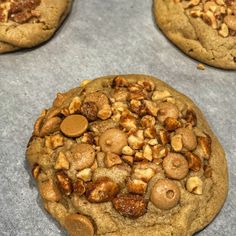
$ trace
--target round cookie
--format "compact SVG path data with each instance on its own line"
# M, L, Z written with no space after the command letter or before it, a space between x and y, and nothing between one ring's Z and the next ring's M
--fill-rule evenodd
M154 0L153 10L157 24L162 31L173 43L185 53L191 57L212 66L225 69L236 69L236 2L224 0L220 1L205 1L201 0L197 1L193 0L192 1L182 0Z
M60 26L68 14L70 10L72 2L71 0L60 0L62 1L54 0L5 0L0 2L0 53L3 53L17 50L21 48L30 48L38 45L48 40L55 32Z
M26 154L33 176L37 183L46 210L72 235L109 235L113 236L128 235L159 235L164 236L176 235L183 236L192 235L203 228L212 221L224 204L228 189L228 180L227 165L224 152L219 142L213 133L199 108L187 97L161 81L152 77L143 75L124 75L103 77L86 83L65 93L58 93L51 108L44 110L35 122L34 131L27 148ZM71 120L69 130L63 131L63 123ZM74 123L75 129L71 138L71 127ZM81 118L88 121L88 125L80 122ZM74 119L75 116L79 118L77 124Z

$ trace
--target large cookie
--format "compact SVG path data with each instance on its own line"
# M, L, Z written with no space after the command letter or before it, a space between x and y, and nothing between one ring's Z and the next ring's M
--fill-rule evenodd
M33 134L29 142L26 154L46 210L73 236L78 235L108 235L113 236L126 235L169 235L191 235L211 222L223 205L227 194L228 184L227 166L224 152L219 142L199 109L189 98L178 92L163 82L152 77L143 75L130 75L126 76L111 76L97 79L65 93L58 93L51 108L43 111L35 123Z
M165 35L178 47L189 56L200 61L213 66L226 69L236 69L236 1L232 0L213 0L209 1L197 0L154 0L154 14L158 25Z
M28 48L33 47L42 43L52 37L52 36L61 24L70 11L72 0L6 0L0 0L0 53L14 51L21 48Z

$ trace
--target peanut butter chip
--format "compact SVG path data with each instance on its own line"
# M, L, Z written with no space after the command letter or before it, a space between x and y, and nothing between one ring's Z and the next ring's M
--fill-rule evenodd
M68 215L65 219L65 228L67 229L71 236L93 236L94 234L94 229L92 224L90 220L85 216L77 214L70 214L72 215Z
M112 128L114 129L109 129L104 132L100 137L99 141L99 145L101 146L102 151L107 152L111 152L117 154L121 154L124 146L127 146L127 138L126 134L122 131L118 129Z
M181 154L175 153L169 153L164 159L163 163L163 167L166 174L169 178L175 179L179 180L184 178L187 176L189 169L187 160Z
M165 179L159 179L153 187L151 191L151 195L150 197L153 204L160 209L168 210L174 207L178 204L180 197L180 192L178 187L173 181Z
M67 136L70 137L77 137L81 135L87 130L88 126L88 122L86 118L87 117L85 117L81 115L69 115L71 116L67 116L62 122L60 126L61 131Z

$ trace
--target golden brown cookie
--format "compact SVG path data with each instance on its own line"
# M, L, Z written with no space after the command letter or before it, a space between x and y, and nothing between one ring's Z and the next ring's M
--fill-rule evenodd
M70 10L72 2L71 0L27 0L0 0L0 53L14 51L21 48L28 48L33 47L42 43L52 37L52 36L59 27L65 18L68 14Z
M185 53L191 57L207 64L213 66L225 69L236 69L236 2L233 0L213 0L209 1L197 0L154 0L153 8L156 22L164 34L178 47Z
M152 77L143 75L130 75L126 76L110 76L97 79L64 93L58 93L51 108L44 110L36 121L33 134L29 142L26 153L28 161L46 209L72 235L109 235L114 236L151 235L169 236L173 235L186 236L192 235L210 223L222 207L226 197L228 188L227 166L224 152L219 142L213 133L199 108L187 97L161 81Z

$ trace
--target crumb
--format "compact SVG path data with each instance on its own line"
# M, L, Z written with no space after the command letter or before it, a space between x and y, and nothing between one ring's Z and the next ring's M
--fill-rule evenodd
M200 64L197 65L197 69L201 70L205 70L205 65L204 65L200 63Z

